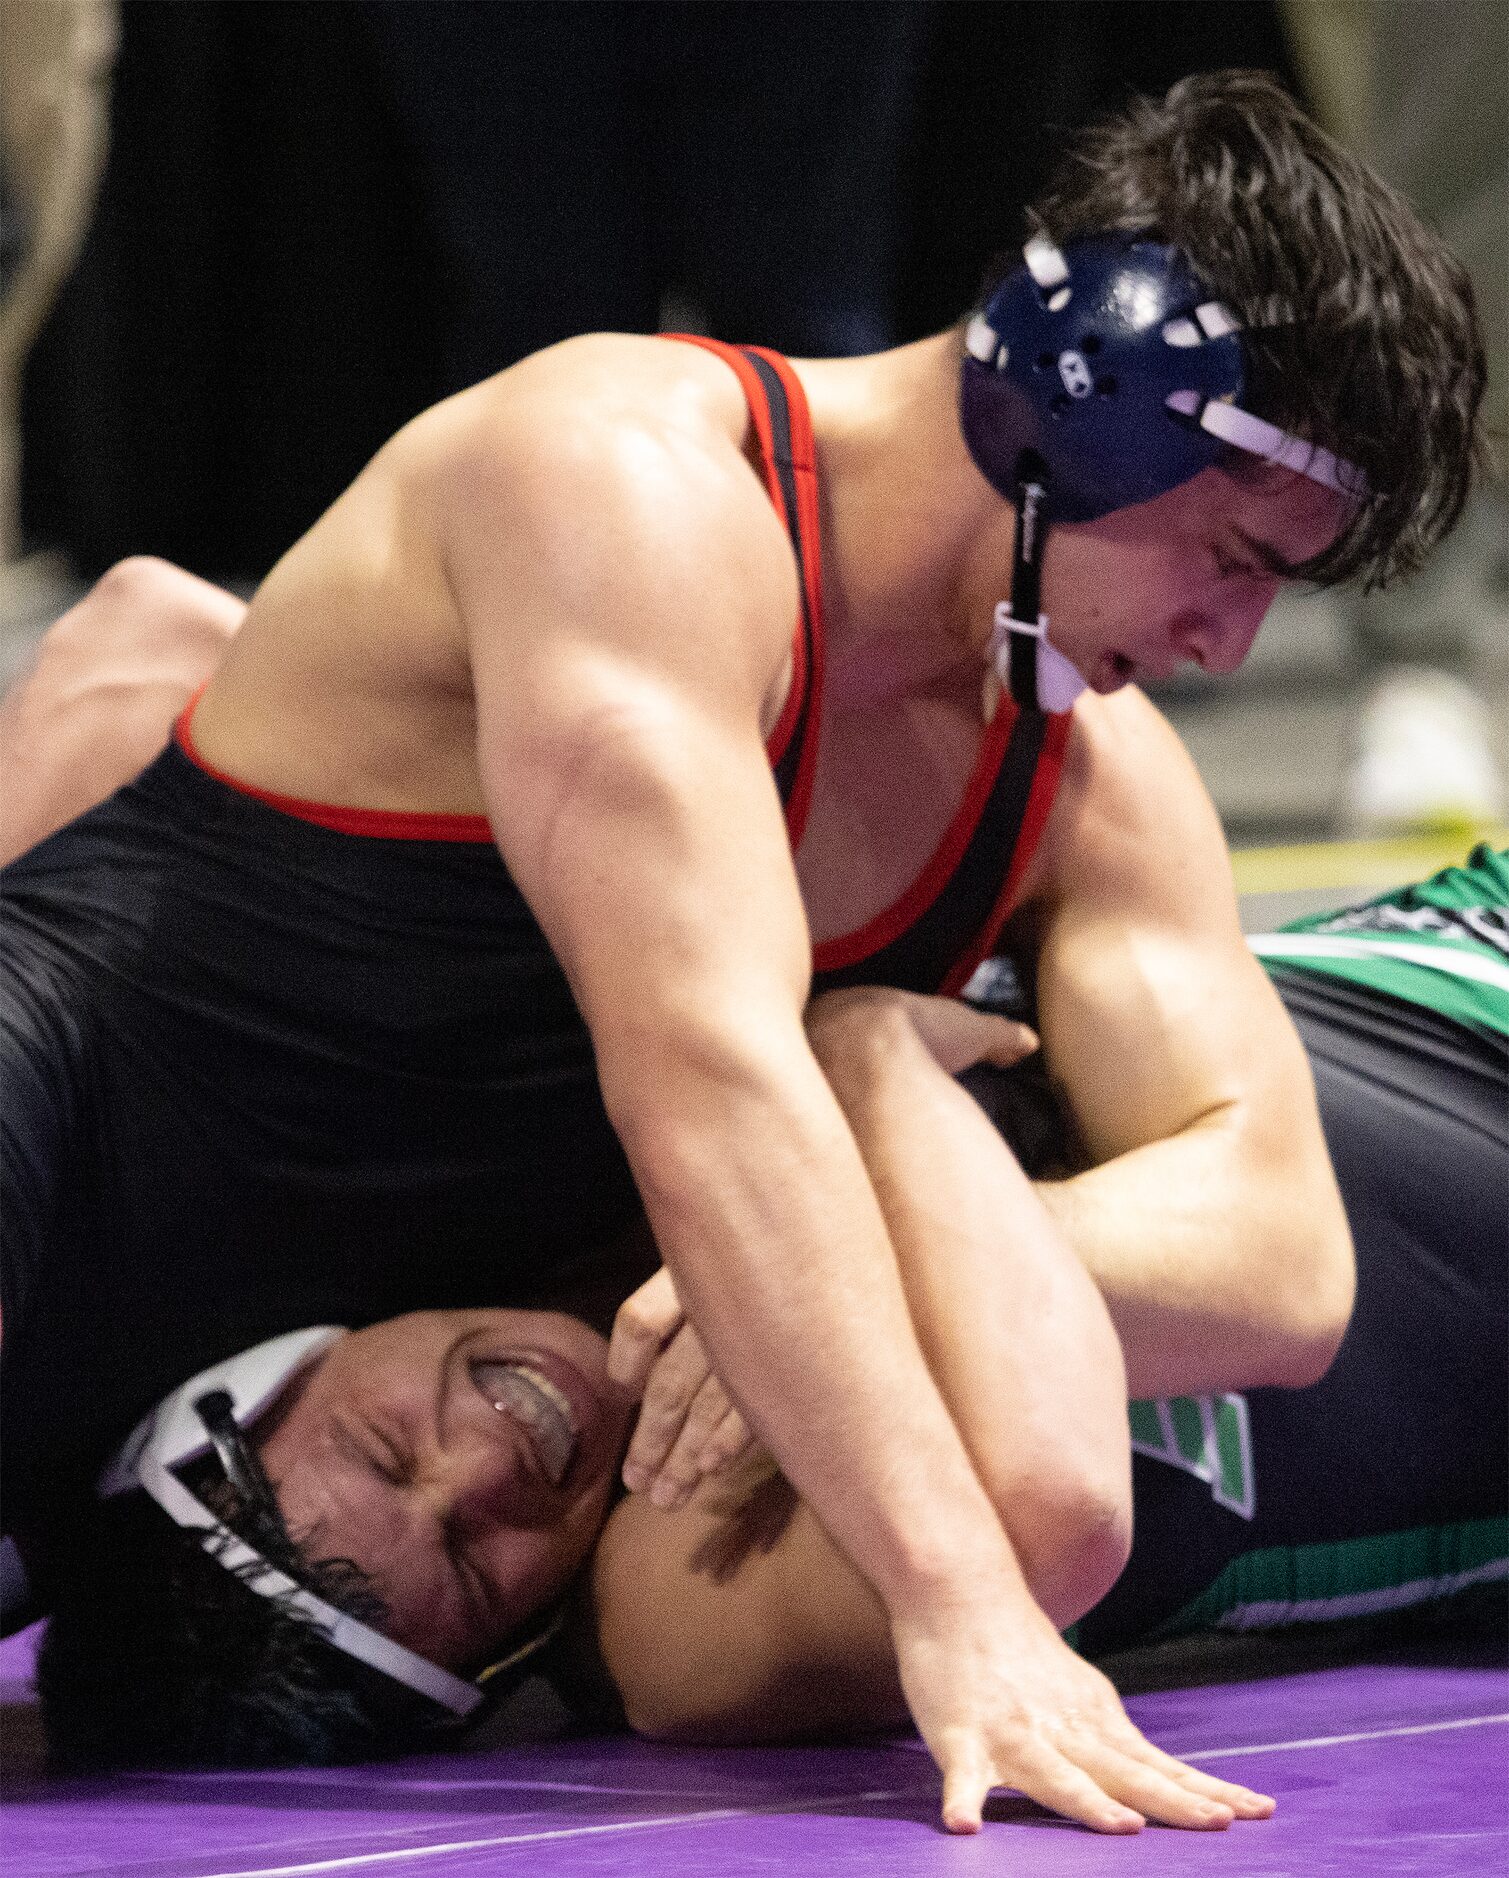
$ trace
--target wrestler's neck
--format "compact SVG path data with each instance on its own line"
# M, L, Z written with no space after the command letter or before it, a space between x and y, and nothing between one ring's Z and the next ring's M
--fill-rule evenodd
M913 691L981 657L1002 572L1010 566L1012 511L986 484L967 455L957 415L960 338L952 329L907 346L862 358L795 362L811 407L817 450L822 505L825 624L835 691Z

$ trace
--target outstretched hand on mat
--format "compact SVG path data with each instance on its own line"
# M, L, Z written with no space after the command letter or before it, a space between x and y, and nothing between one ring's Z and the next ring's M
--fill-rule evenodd
M682 1504L703 1477L729 1467L753 1445L753 1436L713 1370L700 1337L685 1316L669 1272L664 1267L627 1299L617 1313L610 1343L608 1370L610 1379L643 1402L623 1467L623 1482L633 1492L647 1492L654 1504L668 1510Z
M1137 1832L1148 1820L1190 1829L1223 1829L1235 1819L1264 1819L1275 1809L1271 1798L1204 1774L1154 1747L1130 1721L1110 1680L1069 1648L1023 1589L1013 1590L1009 1581L987 1596L958 1603L941 1601L890 1623L903 1687L914 1721L943 1773L943 1823L951 1833L979 1831L988 1792L1004 1785L1099 1832Z

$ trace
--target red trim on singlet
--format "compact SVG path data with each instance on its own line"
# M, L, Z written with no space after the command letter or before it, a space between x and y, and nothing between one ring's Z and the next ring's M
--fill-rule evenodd
M792 673L783 709L765 744L770 764L778 765L788 746L810 685L812 707L809 728L785 814L792 849L799 843L811 800L821 696L823 632L815 450L809 410L800 383L783 357L754 347L778 374L786 391L790 410L791 447L803 540L809 547L801 570L813 641L812 669L809 674L803 620L799 617L794 631ZM344 834L388 839L490 844L495 838L488 817L459 813L396 811L329 804L270 791L246 782L206 761L191 734L192 716L205 687L200 686L174 724L174 738L185 756L213 779L286 815ZM774 462L774 440L764 392L757 374L737 349L701 335L667 334L715 353L734 368L745 394L760 445L767 489L784 527L791 528Z
M957 996L981 963L991 954L1013 906L1024 875L1041 838L1059 785L1072 713L1050 715L1008 873L992 912L974 944L950 971L941 988L941 995Z
M894 903L856 930L814 945L813 968L818 973L854 966L884 948L915 924L947 888L973 839L994 788L1017 715L1014 703L1004 696L985 736L961 803L921 873ZM807 730L786 814L791 847L796 850L809 810L820 735L824 639L822 613L819 501L810 414L800 382L784 357L764 347L749 347L779 375L790 405L791 448L804 556L801 570L812 632L813 653ZM1009 913L1024 872L1040 838L1057 786L1070 717L1051 716L1005 882L984 928L965 957L950 971L945 988L956 992L989 953ZM791 531L773 460L773 439L763 386L740 349L700 335L666 335L705 348L724 360L740 379L761 450L767 488L778 515ZM786 749L802 705L803 637L800 619L796 630L791 688L769 745L773 765Z
M801 383L784 356L763 347L740 348L699 334L668 333L664 337L704 348L728 364L740 381L759 445L766 489L783 527L793 532L774 460L774 439L764 388L743 350L754 352L777 374L787 395L793 476L796 486L802 549L800 570L812 640L811 670L808 663L802 616L798 617L793 635L791 677L784 705L765 745L772 768L779 764L789 746L805 697L810 697L807 733L784 812L792 851L799 845L810 807L815 771L823 687L824 639L819 510L815 445L809 408Z
M1004 695L983 739L963 798L934 851L918 875L897 900L859 928L814 945L814 967L818 973L841 969L859 962L889 944L917 922L950 883L973 838L996 781L1017 714L1015 704Z
M806 734L786 811L793 850L799 845L810 808L821 732L825 663L825 628L822 583L821 527L815 444L809 407L799 379L785 357L764 347L751 347L777 374L787 395L793 476L796 486L803 553L801 571L811 632L811 670L805 674L809 704ZM789 695L783 719L789 714L794 723L798 708ZM794 663L792 692L796 690L795 676L799 667ZM802 639L800 620L797 629L798 643Z
M464 843L493 843L493 833L487 817L472 814L395 811L326 804L270 791L251 785L211 764L200 754L191 734L192 715L206 687L199 688L175 722L174 737L183 754L205 773L228 787L291 817L348 835L400 840Z

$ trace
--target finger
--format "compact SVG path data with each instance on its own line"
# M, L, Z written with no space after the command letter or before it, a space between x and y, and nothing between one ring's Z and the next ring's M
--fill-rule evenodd
M970 1741L945 1754L942 1760L943 1781L942 1820L946 1831L958 1834L974 1834L982 1828L984 1802L994 1784L993 1771L981 1753L977 1742Z
M1162 1824L1190 1830L1223 1830L1232 1824L1235 1809L1203 1793L1191 1790L1163 1770L1097 1738L1082 1743L1066 1743L1064 1751L1089 1775L1101 1790Z
M1002 1018L992 1018L993 1037L984 1059L997 1067L1009 1068L1036 1052L1040 1046L1040 1040L1036 1032L1026 1024Z
M684 1325L657 1359L644 1390L644 1398L623 1467L623 1477L632 1492L650 1487L676 1442L693 1401L707 1375L706 1363L700 1342L689 1327Z
M1236 1783L1226 1781L1190 1766L1156 1746L1132 1727L1133 1742L1117 1742L1126 1752L1157 1766L1169 1777L1192 1791L1229 1806L1239 1818L1262 1818L1270 1816L1277 1808L1274 1798Z
M725 1392L715 1375L706 1374L688 1409L683 1424L651 1490L651 1500L658 1506L668 1509L682 1502L702 1477L701 1454L714 1432L721 1424L729 1408Z
M1147 1822L1144 1815L1108 1792L1081 1766L1057 1749L1044 1746L1030 1756L1018 1755L1018 1771L1011 1775L1011 1782L1031 1799L1099 1832L1123 1834L1139 1832Z
M754 1437L739 1409L730 1406L718 1427L705 1443L698 1458L701 1472L705 1475L723 1471L731 1467L751 1449L754 1443Z
M670 1273L663 1267L627 1299L616 1314L609 1345L607 1368L609 1379L636 1397L643 1392L647 1379L663 1347L683 1321L683 1315Z

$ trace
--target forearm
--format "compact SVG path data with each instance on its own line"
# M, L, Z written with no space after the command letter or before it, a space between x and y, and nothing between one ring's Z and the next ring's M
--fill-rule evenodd
M858 1143L888 1227L917 1336L939 1389L1009 1535L1037 1601L1060 1627L1082 1615L1119 1574L1130 1539L1129 1443L1124 1368L1115 1332L1098 1292L996 1130L970 1096L940 1068L899 1002L881 994L811 1014L814 1048Z
M1245 1138L1241 1117L1234 1112L1136 1149L1062 1182L1040 1183L1038 1193L1103 1295L1121 1340L1131 1395L1142 1397L1269 1385L1302 1386L1317 1379L1332 1358L1350 1310L1353 1262L1346 1222L1323 1150L1283 1157Z
M676 1049L673 1025L650 1025L655 1044L619 1082L610 1051L603 1079L663 1256L719 1375L786 1474L893 1613L952 1584L991 1580L1004 1596L1027 1595L1008 1542L918 1344L886 1227L854 1139L793 1015L787 1037L774 1021L746 1030L761 1046ZM632 1091L629 1101L612 1101L615 1087Z

